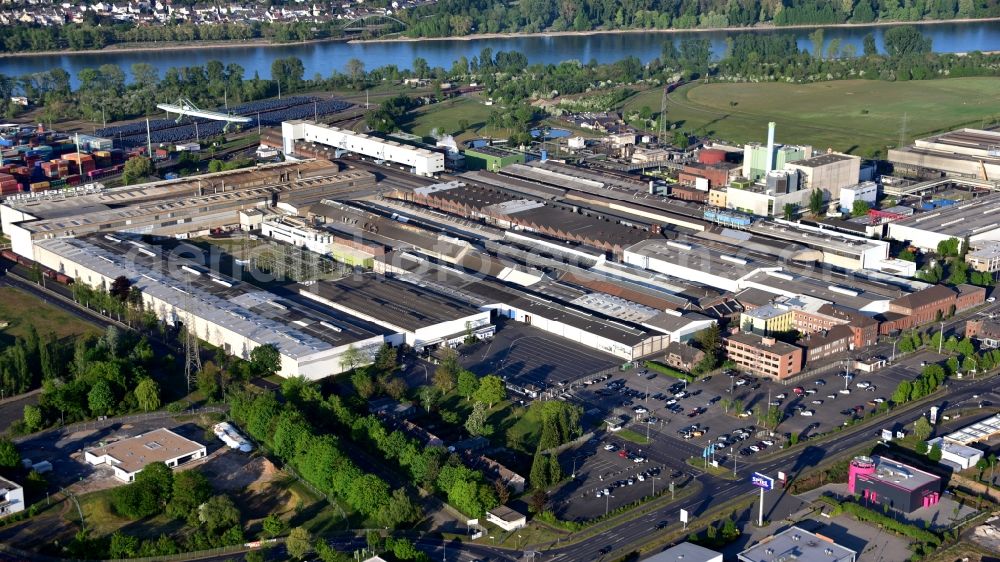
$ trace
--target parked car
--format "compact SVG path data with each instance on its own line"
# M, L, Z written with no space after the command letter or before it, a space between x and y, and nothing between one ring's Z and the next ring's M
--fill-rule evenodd
M812 410L803 410L800 415L804 416L809 417L813 416L816 413Z

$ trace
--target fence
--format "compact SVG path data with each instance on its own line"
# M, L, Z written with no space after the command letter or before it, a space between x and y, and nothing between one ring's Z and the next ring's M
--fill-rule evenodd
M595 432L588 432L571 441L551 448L541 452L543 454L558 454L570 448L583 444L595 436Z
M58 426L15 438L13 442L17 444L54 431L75 431L106 428L113 425L160 419L172 418L187 415L197 415L211 413L220 413L228 411L229 405L224 405L207 406L178 412L160 411L129 415L112 418L75 423L63 426Z

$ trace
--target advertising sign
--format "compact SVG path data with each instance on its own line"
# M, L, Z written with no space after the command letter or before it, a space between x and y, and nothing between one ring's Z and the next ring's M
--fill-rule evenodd
M774 487L774 479L765 475L758 473L754 473L751 477L751 483L756 486L765 490L772 490Z

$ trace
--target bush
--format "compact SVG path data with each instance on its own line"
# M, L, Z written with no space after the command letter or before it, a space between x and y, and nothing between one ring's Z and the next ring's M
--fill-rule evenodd
M644 364L645 368L658 373L689 382L694 382L695 378L693 375L681 372L656 362L650 361L646 361Z

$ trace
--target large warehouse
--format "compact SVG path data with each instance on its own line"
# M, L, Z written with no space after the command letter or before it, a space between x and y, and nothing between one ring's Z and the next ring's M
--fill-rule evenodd
M318 124L312 121L295 120L282 123L283 150L286 156L294 156L294 146L296 141L304 141L320 144L409 167L417 175L432 176L444 171L444 154L426 149L402 144L397 142L333 126Z
M897 174L932 178L941 176L942 172L948 176L960 176L993 180L1000 179L1000 132L965 128L915 140L912 146L888 150L888 158Z
M201 339L245 360L254 348L267 344L274 345L279 351L281 363L279 374L317 379L345 371L341 360L349 348L361 350L370 356L394 332L359 318L320 307L310 308L307 302L296 302L237 281L183 257L201 254L199 249L192 247L167 254L158 246L111 235L94 235L81 239L44 240L36 243L34 259L43 265L70 276L92 287L108 288L119 275L128 278L142 293L144 309L155 312L162 321L172 325L182 323Z
M970 245L975 247L986 241L1000 240L1000 195L991 195L978 198L968 202L939 208L933 211L917 214L888 223L888 237L894 240L907 242L925 251L936 251L939 242L954 238L963 243L967 238Z

